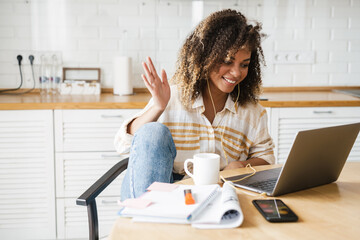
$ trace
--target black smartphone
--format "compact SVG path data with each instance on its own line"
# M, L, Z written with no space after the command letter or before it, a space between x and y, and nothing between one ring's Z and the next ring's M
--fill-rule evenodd
M278 199L266 199L262 200L254 200L252 201L254 205L259 211L267 221L274 222L294 222L298 220L297 216L282 200Z

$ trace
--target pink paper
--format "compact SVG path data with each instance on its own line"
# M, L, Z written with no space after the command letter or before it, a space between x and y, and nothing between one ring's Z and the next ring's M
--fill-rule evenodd
M167 183L155 182L154 183L150 185L147 189L149 191L155 191L170 192L177 188L178 186L179 185Z
M119 201L118 204L121 206L126 207L139 209L143 209L150 205L152 203L151 200L139 198L130 198L132 199L127 199L124 201L123 202Z

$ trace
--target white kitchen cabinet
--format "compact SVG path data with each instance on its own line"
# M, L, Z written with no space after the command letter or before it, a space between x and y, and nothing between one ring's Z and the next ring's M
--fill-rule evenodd
M54 110L55 128L55 141L56 143L55 148L56 152L68 152L91 151L115 151L113 143L115 134L124 120L132 116L140 110L138 109L124 109L120 110Z
M271 132L275 145L275 156L277 160L277 163L283 163L286 159L290 150L296 135L298 131L303 130L325 127L346 124L351 123L360 122L360 107L306 107L302 108L271 108ZM360 138L359 135L349 156L347 161L360 161Z
M57 237L68 239L88 238L88 225L87 210L85 206L76 206L76 198L80 196L86 189L114 165L127 156L121 156L115 152L114 143L113 145L115 135L124 120L134 115L140 109L134 110L121 109L123 110L54 110L55 126L55 147L56 169L56 192L57 214ZM119 208L115 201L120 198L120 189L124 172L110 185L105 190L97 199L97 203L99 218L99 226L100 236L108 234L117 216L117 212Z
M53 110L11 110L9 111L0 111L0 224L0 239L56 239L55 197L54 166Z

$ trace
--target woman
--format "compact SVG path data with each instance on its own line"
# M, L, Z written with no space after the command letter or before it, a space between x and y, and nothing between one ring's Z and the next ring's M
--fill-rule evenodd
M155 181L162 182L173 182L184 177L184 171L183 162L198 152L215 152L221 156L221 169L227 169L245 167L249 162L252 166L274 163L273 144L267 128L267 117L265 109L257 103L261 84L261 73L260 64L263 59L263 53L260 45L261 37L259 24L253 25L248 24L246 18L239 12L229 9L213 13L199 24L186 40L180 51L177 63L177 69L172 79L173 86L169 86L166 73L163 69L159 77L150 58L143 65L145 73L142 77L146 86L153 97L144 110L124 123L115 138L115 145L118 152L122 153L127 152L131 148L128 169L122 185L121 195L122 199L138 197L145 192L147 187Z

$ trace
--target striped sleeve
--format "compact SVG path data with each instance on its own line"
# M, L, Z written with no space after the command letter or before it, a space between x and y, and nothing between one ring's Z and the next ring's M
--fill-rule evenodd
M128 154L130 151L131 144L134 136L126 132L129 124L130 123L136 118L140 116L150 108L153 104L153 99L151 98L149 102L145 108L138 113L136 114L132 117L124 121L115 136L114 143L115 148L118 153L121 154Z
M274 144L268 130L267 119L267 114L265 109L261 112L257 128L257 130L256 137L253 144L250 148L249 153L249 158L259 158L263 159L269 163L270 164L274 164L275 162L275 158L273 148L274 150Z

